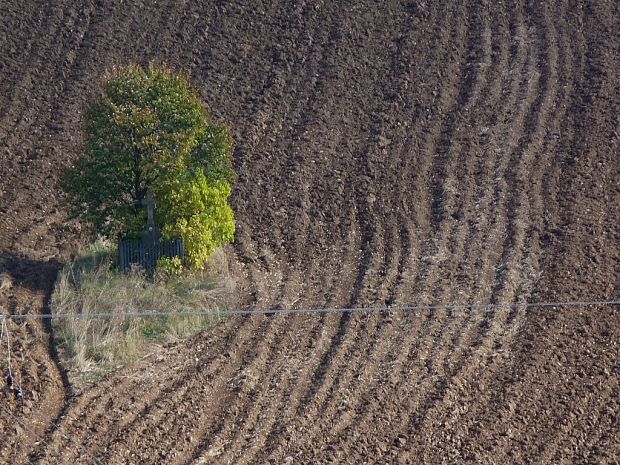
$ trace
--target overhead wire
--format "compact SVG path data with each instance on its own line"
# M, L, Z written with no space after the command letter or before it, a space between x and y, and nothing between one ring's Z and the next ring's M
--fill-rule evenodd
M620 305L620 298L611 300L563 301L553 302L474 304L445 304L427 305L364 307L348 307L284 309L280 308L249 310L236 310L176 311L167 312L163 311L107 312L57 313L35 314L20 314L0 315L1 319L22 320L34 319L38 320L74 318L137 318L183 316L208 316L217 317L240 316L277 315L312 314L317 313L347 313L364 312L368 313L377 312L402 312L433 311L446 309L455 310L483 310L488 311L506 308L512 309L525 308L537 308L591 306L611 306Z
M12 375L11 356L10 337L7 325L6 326L6 321L4 318L2 321L2 337L0 337L0 342L6 333L7 347L7 357L9 376L12 380L13 376Z

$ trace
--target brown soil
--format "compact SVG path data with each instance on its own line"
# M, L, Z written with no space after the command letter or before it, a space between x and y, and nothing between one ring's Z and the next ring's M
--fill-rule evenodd
M95 94L103 72L117 64L163 62L188 72L217 117L234 127L237 178L233 199L238 225L235 245L228 250L240 308L392 306L394 311L364 314L235 317L183 344L165 347L82 391L72 388L59 367L46 325L35 322L10 322L15 366L27 398L23 406L2 394L0 464L97 464L484 463L617 464L620 453L620 315L618 305L485 311L443 310L401 313L397 307L411 304L605 300L620 297L620 3L611 1L571 2L368 1L308 2L116 2L10 1L0 6L0 304L3 313L44 313L58 267L79 244L80 226L65 219L57 183L58 172L76 155L82 111Z

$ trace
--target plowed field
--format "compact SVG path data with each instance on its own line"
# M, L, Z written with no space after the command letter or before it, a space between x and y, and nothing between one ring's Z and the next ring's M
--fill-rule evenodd
M615 1L284 1L3 1L0 6L0 305L3 313L44 313L58 268L80 242L80 226L66 220L57 183L59 172L77 152L82 112L96 94L104 71L117 64L163 62L189 73L216 118L229 122L234 131L237 178L232 201L238 224L236 243L227 250L231 276L236 284L235 308L391 307L381 312L232 317L186 343L162 348L84 390L74 390L60 367L45 323L8 321L16 369L27 399L23 405L0 395L0 464L459 464L618 464L620 455L620 310L617 305L454 309L444 308L404 312L398 307L413 305L538 302L618 299L620 292L620 4Z

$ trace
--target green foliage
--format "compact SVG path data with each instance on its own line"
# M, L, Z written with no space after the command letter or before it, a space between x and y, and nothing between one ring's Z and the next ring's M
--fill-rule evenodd
M180 236L184 238L185 246L185 258L187 263L190 267L200 269L205 262L220 244L232 241L235 226L233 211L226 202L231 192L230 184L224 181L217 181L209 182L205 174L201 169L193 172L187 172L160 185L156 195L160 200L159 213L166 217L167 221L162 231L163 237L171 237Z
M61 184L68 195L71 214L89 225L93 233L109 237L140 233L145 227L146 212L142 202L150 192L158 202L155 221L165 237L182 236L187 252L187 264L193 268L202 268L204 262L220 244L232 241L235 229L233 212L227 202L231 192L230 183L234 176L231 159L232 139L227 127L212 122L196 91L190 86L187 78L168 69L151 66L146 70L135 65L114 71L104 79L103 94L89 109L86 115L83 152L65 174Z
M179 257L174 257L170 258L166 257L161 257L157 262L157 269L164 279L170 277L181 276L183 269L183 265Z

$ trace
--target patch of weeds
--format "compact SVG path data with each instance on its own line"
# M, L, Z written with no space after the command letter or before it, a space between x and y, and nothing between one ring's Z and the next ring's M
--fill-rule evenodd
M154 279L136 267L128 274L120 273L116 262L117 250L111 243L100 241L82 250L59 274L51 301L52 314L83 314L81 318L54 318L54 337L67 366L77 381L88 382L98 379L106 373L142 355L150 344L185 339L215 324L220 318L217 313L227 292L223 273L214 271L204 271L178 275L168 272L162 275L156 273ZM206 312L213 315L168 316L158 317L125 317L123 313L147 313ZM88 314L110 314L114 316L103 318L89 318Z

